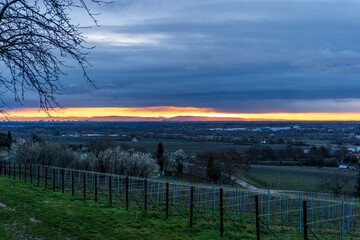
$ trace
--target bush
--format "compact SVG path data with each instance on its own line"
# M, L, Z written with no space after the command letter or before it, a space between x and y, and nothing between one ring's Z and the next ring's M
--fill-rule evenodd
M76 155L74 151L67 147L59 144L41 142L29 140L28 141L20 142L13 144L11 151L8 152L8 160L28 165L33 164L39 164L53 166L65 167L69 167L76 159Z
M104 170L107 172L112 172L116 174L144 177L157 176L159 173L159 167L156 160L152 156L150 153L137 152L133 150L126 151L119 147L115 147L117 148L110 149L100 152L98 157L95 161L95 169L99 171Z
M19 142L13 145L10 151L4 151L0 154L3 160L29 165L32 164L37 164L53 166L66 167L77 169L96 171L141 177L146 177L157 176L159 173L159 168L157 162L150 153L135 152L133 149L126 151L120 147L112 148L97 152L87 152L75 151L65 145L28 140L27 141Z

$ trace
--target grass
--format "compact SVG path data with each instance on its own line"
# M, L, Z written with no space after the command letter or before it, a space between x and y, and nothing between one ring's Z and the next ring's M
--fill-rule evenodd
M165 220L164 214L156 212L126 211L117 206L106 204L97 204L90 200L84 200L81 198L73 197L69 194L54 193L47 189L35 186L0 176L0 215L0 239L221 239L219 235L219 229L217 225L212 226L208 225L204 222L197 221L194 228L190 229L186 220L176 217L171 217L167 220ZM249 228L242 234L232 231L225 231L224 239L255 239L255 233L253 228Z
M238 172L237 176L251 184L257 187L262 188L292 190L313 192L317 191L330 192L322 187L322 179L325 177L337 172L342 175L353 176L353 181L348 186L346 190L349 192L353 191L356 178L357 171L346 170L334 168L299 167L297 166L279 166L257 165L252 165L251 170L247 173Z

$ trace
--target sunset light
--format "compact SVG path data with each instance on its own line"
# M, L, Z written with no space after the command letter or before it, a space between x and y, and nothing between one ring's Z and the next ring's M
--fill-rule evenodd
M360 121L360 113L312 112L306 112L288 113L284 112L266 113L246 113L224 112L209 108L182 107L164 106L157 107L146 107L142 108L138 107L132 108L110 107L90 108L67 108L57 109L50 112L50 117L44 112L34 108L17 109L8 112L8 119L12 121L41 120L92 120L92 118L97 118L96 120L108 121L113 119L109 117L134 117L145 121L150 119L156 121L166 120L193 121L229 121L248 121L252 120L257 121L339 121ZM5 115L1 118L5 119Z

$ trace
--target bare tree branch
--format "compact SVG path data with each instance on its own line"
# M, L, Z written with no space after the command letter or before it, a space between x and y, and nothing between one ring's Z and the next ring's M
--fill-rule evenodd
M17 102L24 100L25 92L29 90L37 92L39 96L39 104L41 109L47 112L51 109L58 106L55 97L62 91L62 86L59 80L60 75L64 74L62 67L71 67L66 65L66 60L71 59L75 60L82 70L84 78L93 85L94 83L87 73L87 69L90 65L86 58L91 48L85 46L85 41L79 29L79 25L74 25L69 16L69 11L74 8L84 9L87 15L97 24L95 17L99 13L94 13L90 10L89 5L93 4L97 5L109 2L99 0L13 0L11 1L0 1L0 59L7 68L8 72L0 72L0 88L1 92L0 99L2 102L1 95L8 91L12 92Z

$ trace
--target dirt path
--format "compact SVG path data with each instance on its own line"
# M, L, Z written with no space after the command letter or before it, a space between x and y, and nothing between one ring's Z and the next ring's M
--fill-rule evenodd
M270 193L298 193L302 191L288 190L271 190L258 188L238 178L234 176L231 176L231 179L241 186L245 188L246 189L254 191L262 192L266 192L267 194L268 190Z

